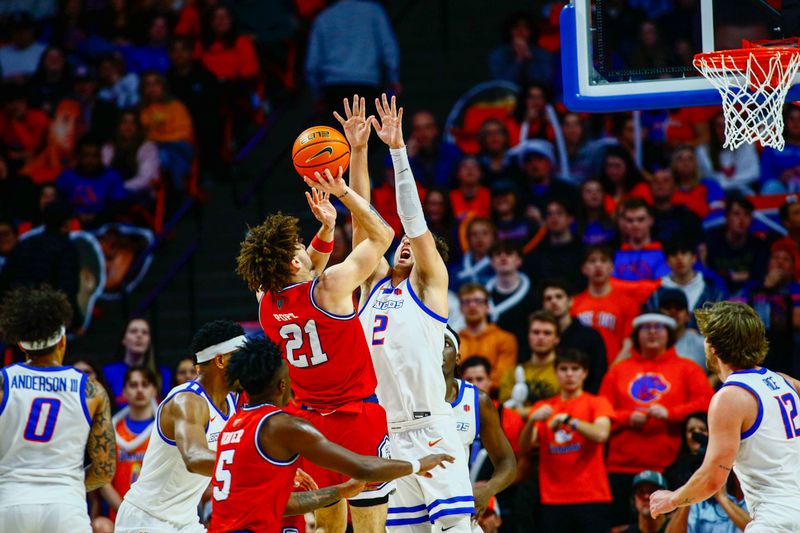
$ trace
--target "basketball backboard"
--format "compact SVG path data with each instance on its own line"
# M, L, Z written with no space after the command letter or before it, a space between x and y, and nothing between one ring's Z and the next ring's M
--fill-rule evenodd
M780 0L572 0L561 13L562 62L565 106L574 111L607 112L720 104L719 92L691 65L694 55L701 52L741 48L743 39L754 41L780 38L796 32L787 15L787 5L798 3L792 0L783 0L783 17ZM800 100L800 88L796 85L788 95L787 101Z

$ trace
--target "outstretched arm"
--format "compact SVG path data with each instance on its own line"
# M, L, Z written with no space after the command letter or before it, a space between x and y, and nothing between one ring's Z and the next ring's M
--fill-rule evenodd
M374 117L366 117L366 106L365 99L354 94L351 107L349 100L344 99L344 118L338 112L334 112L334 116L341 124L351 149L351 155L349 171L349 185L354 191L368 202L371 202L371 186L368 165L368 140L372 130L372 121ZM389 268L389 263L382 257L375 271L362 288L362 298L366 298L370 292L372 281L385 275ZM353 220L352 247L354 248L366 238L366 233L357 220Z
M284 512L284 516L290 516L301 515L332 504L342 499L348 499L358 494L364 489L366 485L363 481L355 480L350 480L346 482L338 485L309 491L291 493Z
M356 454L327 440L317 429L303 419L287 415L272 418L267 429L263 428L258 437L260 446L272 455L272 450L278 449L279 457L286 457L297 454L324 468L342 473L352 478L370 482L375 481L387 481L416 473L430 478L428 471L438 466L444 467L444 462L452 462L454 458L443 454L429 455L420 459L418 470L414 471L415 465L408 461L400 461Z
M205 429L209 419L208 403L196 394L184 393L175 396L162 410L168 414L167 418L172 420L174 427L174 440L188 471L206 476L211 477L216 459L215 452L209 449L206 436ZM165 417L161 416L161 422L165 422Z
M317 183L305 177L306 183L310 186L337 196L352 213L354 221L361 225L367 237L356 246L344 261L327 269L321 274L315 295L318 302L331 312L336 312L336 306L347 300L352 304L352 292L371 275L391 243L393 236L392 230L369 203L347 186L342 178L342 167L335 178L327 169L324 175L315 172Z
M479 396L480 416L480 438L490 458L494 471L490 479L486 482L474 488L474 494L477 518L482 515L490 498L505 489L514 481L516 474L516 459L512 448L502 429L497 411L488 395L481 392Z
M415 180L409 163L402 132L402 123L403 109L396 106L396 97L392 97L390 103L384 93L381 100L376 99L376 106L380 121L372 117L373 125L379 137L389 146L394 169L397 206L397 210L405 232L410 241L415 263L412 273L412 281L421 293L422 300L436 313L447 316L447 297L448 275L446 266L437 249L434 238L427 226Z
M658 491L651 495L650 502L651 514L655 516L668 513L676 508L689 505L703 501L712 496L724 485L731 471L740 443L740 436L745 415L756 410L755 400L750 393L738 387L722 387L712 400L708 414L709 437L708 447L702 464L685 485L675 491Z
M87 491L92 491L110 483L114 475L116 466L116 442L114 429L112 423L110 409L110 403L107 393L103 387L99 385L95 379L90 377L86 381L86 398L87 406L92 414L92 423L86 446L86 450L91 462L86 472L85 483Z
M314 272L321 273L325 268L328 262L334 243L334 234L336 219L336 211L334 207L330 202L328 193L321 192L313 187L311 193L307 192L305 193L308 203L313 215L321 224L320 228L306 250L311 260Z

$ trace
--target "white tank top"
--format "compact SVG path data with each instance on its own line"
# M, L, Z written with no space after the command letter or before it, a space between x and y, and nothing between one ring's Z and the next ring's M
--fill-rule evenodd
M0 506L24 504L66 503L86 509L85 490L84 456L91 423L85 397L86 375L70 366L48 367L34 367L23 364L15 364L0 370L3 378L3 398L0 404Z
M445 383L442 373L444 334L447 319L428 309L414 292L408 279L403 280L397 287L391 286L391 277L385 277L374 286L359 314L371 352L378 383L376 391L379 401L386 411L390 429L400 428L406 423L424 423L425 418L440 415L450 415L451 409L445 399Z
M479 435L480 429L480 415L479 392L477 387L463 380L455 379L459 385L458 396L451 405L453 409L453 413L456 423L456 429L462 444L464 445L467 459L471 459L471 448L475 438Z
M202 494L210 482L210 478L196 473L189 472L186 467L174 440L169 439L160 431L160 413L164 405L176 395L182 393L193 393L205 399L208 404L210 416L206 431L207 442L210 449L216 451L217 439L227 420L235 411L236 404L233 394L227 396L228 416L220 412L199 383L195 381L190 381L172 389L157 409L155 425L158 435L153 435L146 450L139 476L125 496L124 500L158 519L181 526L198 522L199 516L197 510Z
M758 518L759 513L778 514L785 518L787 514L800 520L800 401L796 391L782 376L763 367L733 372L722 386L739 386L751 392L759 402L758 416L752 427L741 434L741 442L734 467L744 493L747 506L753 516Z

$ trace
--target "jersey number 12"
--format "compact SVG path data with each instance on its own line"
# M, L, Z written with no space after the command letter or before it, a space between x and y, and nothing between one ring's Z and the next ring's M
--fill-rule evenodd
M798 413L798 407L796 404L794 395L790 392L774 398L778 401L781 411L781 415L787 439L791 439L796 437L800 437L800 429L797 425Z
M287 360L292 365L299 368L305 368L318 365L328 361L328 356L322 349L315 321L310 319L302 329L298 324L294 323L285 324L280 328L279 333L281 337L287 341L285 347ZM303 348L306 346L310 347L311 356L310 359L306 353L309 350Z

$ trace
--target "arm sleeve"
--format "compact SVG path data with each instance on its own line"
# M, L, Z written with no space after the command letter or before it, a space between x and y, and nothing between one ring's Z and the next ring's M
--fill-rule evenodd
M408 158L406 148L405 147L398 149L390 149L394 171L397 209L404 231L408 237L415 238L424 235L428 230L417 187Z

